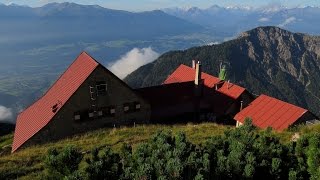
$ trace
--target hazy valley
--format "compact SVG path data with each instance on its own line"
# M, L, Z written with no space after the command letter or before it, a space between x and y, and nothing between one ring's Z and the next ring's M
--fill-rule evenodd
M217 44L238 36L243 32L258 26L267 25L279 25L283 28L304 33L315 34L320 33L316 26L319 11L317 7L309 7L288 9L283 7L271 7L263 11L235 7L231 8L226 8L215 6L205 9L194 8L182 9L177 8L135 13L125 11L108 9L97 6L80 5L73 3L53 3L37 8L15 5L0 5L0 23L5 25L0 30L0 64L0 105L11 108L14 116L10 116L13 122L16 114L42 95L45 91L81 51L85 50L93 54L95 58L102 60L104 65L112 69L112 64L122 59L122 63L117 64L114 68L119 70L119 66L126 66L126 59L133 59L134 63L138 67L154 60L163 53L173 50L183 50L196 46ZM274 93L280 98L292 101L297 104L306 106L308 100L301 100L297 99L295 92L290 93L290 98L284 93ZM299 83L305 87L308 80L308 75L303 74ZM307 99L318 96L313 91L312 85L307 85L312 93ZM264 92L259 87L248 86L257 93ZM169 74L172 68L162 68L160 73ZM207 67L210 73L216 74L216 67ZM282 52L276 52L269 59L276 61L276 55ZM258 61L262 60L264 55L253 57ZM250 45L255 49L259 49L261 45L255 44ZM131 72L135 67L129 68L125 67L126 71ZM122 77L127 74L118 70ZM300 70L296 69L295 75L299 75ZM303 53L304 49L299 49L294 50ZM180 59L186 63L191 59ZM300 46L300 42L296 42L296 46ZM230 61L225 56L223 60ZM314 24L309 27L305 24ZM204 61L209 59L198 59ZM312 55L312 59L317 57ZM147 77L151 75L143 74Z

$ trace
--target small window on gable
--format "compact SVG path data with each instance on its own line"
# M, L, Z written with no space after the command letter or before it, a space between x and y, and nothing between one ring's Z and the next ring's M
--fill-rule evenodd
M107 85L106 81L98 81L96 84L97 93L98 97L100 95L105 95L107 91Z

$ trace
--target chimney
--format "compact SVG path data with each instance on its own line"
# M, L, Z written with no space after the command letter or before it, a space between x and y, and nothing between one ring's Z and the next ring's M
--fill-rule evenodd
M192 60L192 68L195 69L196 67L196 61L194 60Z
M243 107L243 101L240 101L240 111L242 111Z
M195 81L194 80L195 84L195 85L199 85L199 84L201 80L201 64L199 60L196 65Z
M227 89L231 88L230 87L230 80L228 80L227 83Z

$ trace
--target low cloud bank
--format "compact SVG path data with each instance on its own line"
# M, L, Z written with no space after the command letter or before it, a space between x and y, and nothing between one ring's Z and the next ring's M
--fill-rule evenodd
M12 123L13 115L12 109L10 108L8 108L4 106L0 105L0 122L8 122Z
M155 52L151 47L146 47L148 48L141 48L143 49L135 48L128 52L119 59L109 66L108 65L108 69L116 75L121 79L125 78L126 76L141 66L151 62L158 58L159 57L159 53Z
M282 27L283 27L291 23L296 21L296 18L294 17L290 17L286 19L285 20L285 21L277 26Z
M257 21L262 22L266 22L270 21L270 19L265 17L263 18L261 18Z

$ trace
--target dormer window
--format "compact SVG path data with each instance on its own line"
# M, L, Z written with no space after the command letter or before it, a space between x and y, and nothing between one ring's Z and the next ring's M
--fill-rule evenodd
M52 106L52 112L55 113L56 113L56 112L58 109L58 104L56 104Z

